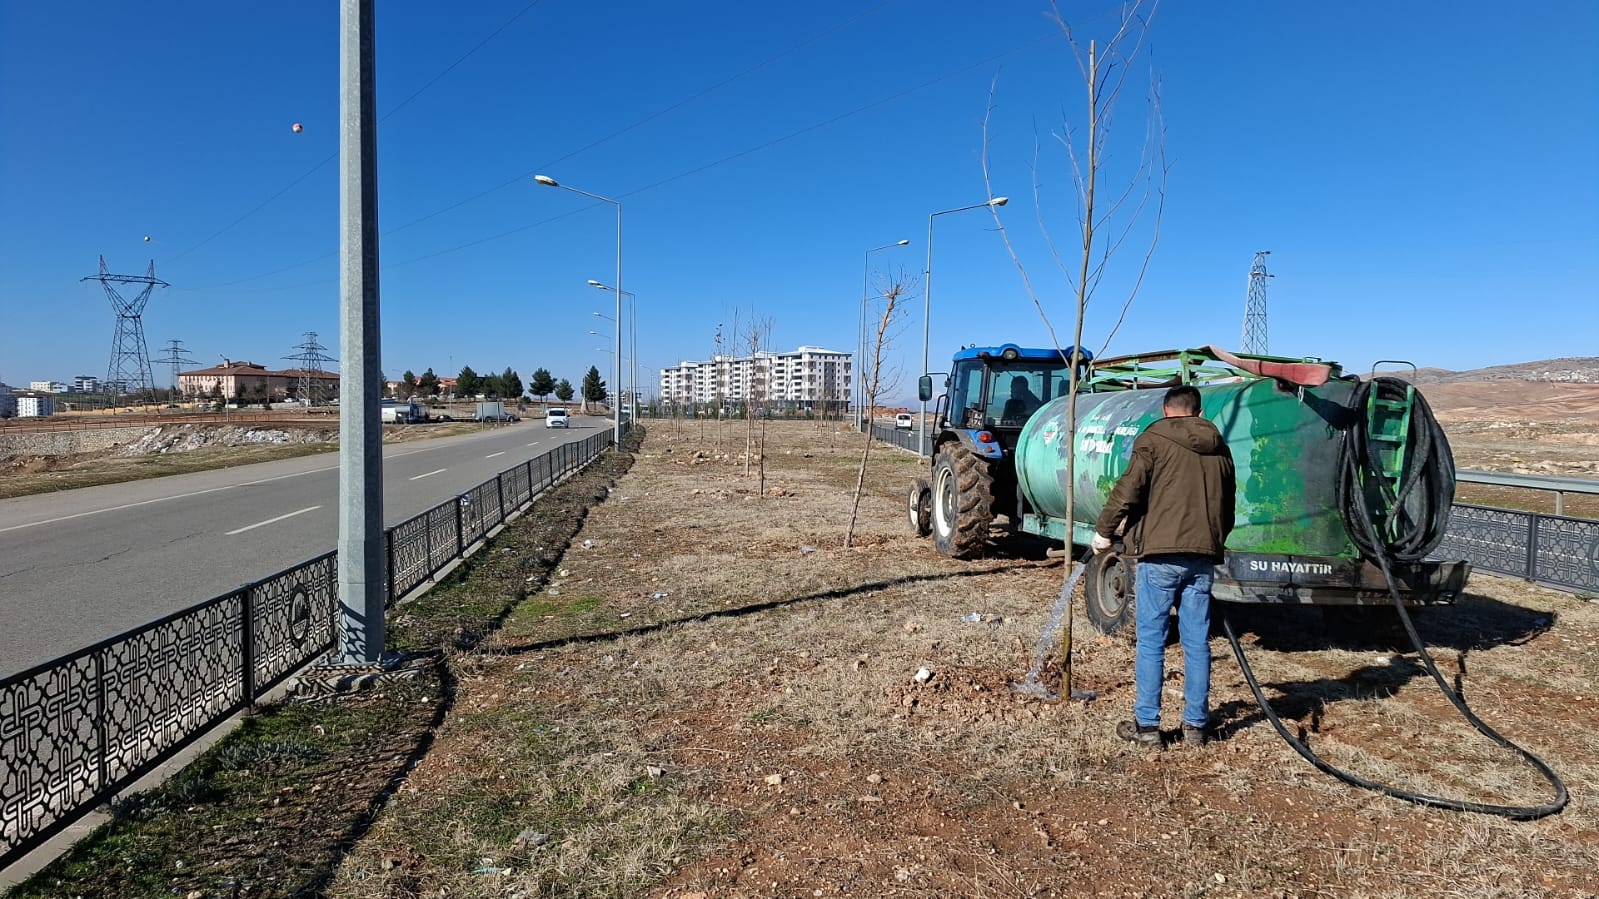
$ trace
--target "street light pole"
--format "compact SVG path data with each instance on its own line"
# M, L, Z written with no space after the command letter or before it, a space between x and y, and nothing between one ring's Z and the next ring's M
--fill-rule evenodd
M539 174L534 176L535 182L542 185L564 189L614 206L616 210L616 287L617 291L616 316L620 322L621 314L622 261L622 204L617 200L587 192L561 183L546 175ZM615 335L614 381L612 385L619 389L621 380L621 329L619 324ZM622 439L620 411L620 402L618 398L613 401L613 438L618 449Z
M923 288L924 292L924 326L921 376L927 376L929 367L929 349L931 280L934 218L940 215L988 207L1000 207L1006 205L1008 197L993 197L988 202L934 212L929 215L927 242L927 257ZM920 400L920 413L918 423L919 449L927 449L926 400Z
M629 332L630 350L628 355L631 369L630 383L631 405L631 421L636 425L638 418L638 363L636 349L637 330L636 325L637 297L635 293L630 291L621 291L594 279L589 279L587 283L592 287L604 291L616 291L619 297L625 295L631 298L629 313L630 319ZM620 306L618 306L618 314L620 317Z
M864 362L867 351L866 316L866 308L868 297L869 260L872 253L889 248L906 246L911 242L906 239L891 244L866 250L863 268L863 289L860 310L857 350L856 393L856 415L859 429L863 431L867 429L867 419L871 411L864 408L868 398L864 379L866 370Z

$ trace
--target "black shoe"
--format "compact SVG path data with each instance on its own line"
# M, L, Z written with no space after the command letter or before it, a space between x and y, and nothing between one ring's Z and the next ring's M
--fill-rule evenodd
M1149 727L1138 725L1133 721L1120 721L1115 729L1118 737L1146 749L1162 749L1162 740L1158 725Z
M1184 723L1182 727L1182 740L1185 746L1198 747L1205 745L1209 740L1207 729Z

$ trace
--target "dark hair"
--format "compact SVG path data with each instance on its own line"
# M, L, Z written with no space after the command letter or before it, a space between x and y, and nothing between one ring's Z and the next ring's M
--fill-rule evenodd
M1201 398L1199 392L1195 387L1188 385L1180 385L1169 389L1164 396L1163 408L1186 415L1197 415L1201 409Z

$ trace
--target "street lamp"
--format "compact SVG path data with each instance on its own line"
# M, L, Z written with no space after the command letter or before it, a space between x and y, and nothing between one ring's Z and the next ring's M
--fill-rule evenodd
M619 297L625 295L631 298L629 317L630 349L628 355L632 369L630 378L631 394L631 419L635 424L638 419L638 364L636 348L637 329L636 324L637 300L636 294L630 291L616 291ZM604 291L614 291L615 288L590 278L587 283L592 287Z
M547 175L538 174L533 177L536 183L544 186L560 188L593 199L613 205L616 210L616 283L618 291L616 307L617 320L621 319L622 251L622 206L618 200L587 192L558 182ZM621 330L619 326L616 330L614 359L615 377L614 383L619 385L621 381ZM614 440L619 449L622 437L621 427L620 402L613 402L613 428Z
M864 408L867 398L864 379L866 372L864 362L867 351L866 316L866 307L869 290L868 284L870 255L877 251L909 245L910 241L906 239L895 243L867 250L865 254L865 264L863 268L863 293L861 301L858 343L856 382L856 409L859 428L863 431L867 428L867 420L870 410Z
M934 212L929 215L926 268L924 272L924 329L922 353L922 369L921 376L927 376L929 367L928 346L930 323L930 313L931 279L934 219L936 216L980 208L992 208L1004 206L1008 201L1007 197L1002 196L992 198L984 203L966 206ZM919 447L923 450L927 450L926 419L926 399L920 399L920 413L918 425Z

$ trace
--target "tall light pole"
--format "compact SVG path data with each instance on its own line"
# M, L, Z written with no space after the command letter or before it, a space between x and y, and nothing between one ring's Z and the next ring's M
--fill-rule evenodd
M867 250L865 254L865 263L863 267L863 290L860 308L860 317L857 348L856 395L856 415L859 429L865 431L870 410L864 408L867 398L864 379L866 370L864 362L867 351L866 316L866 308L869 291L868 281L870 254L882 250L909 245L910 241L906 239L895 243Z
M966 206L934 212L929 215L927 242L927 260L924 275L924 327L921 376L927 376L929 368L928 346L929 348L931 280L934 218L941 215L981 208L1001 207L1007 204L1009 198L1002 196L992 198L984 203ZM918 426L919 448L927 449L926 401L921 399Z
M337 572L340 618L336 656L340 664L375 663L381 659L385 638L382 442L380 414L380 337L379 240L377 208L374 0L341 0L339 18L340 102L340 299L342 376L340 380L339 521Z
M636 325L637 299L636 294L630 291L616 291L619 297L625 295L631 298L629 331L630 335L630 349L628 354L631 364L631 422L636 425L638 420L638 363L636 349L637 330ZM611 291L616 289L594 279L589 279L587 283L594 288L604 291Z
M560 188L593 199L613 205L616 210L616 286L617 290L616 315L618 322L621 317L622 255L622 207L619 201L562 184L547 175L537 174L534 178L535 182L541 185ZM614 384L619 386L621 382L621 330L618 326L615 337L615 352L614 356L615 376ZM613 404L613 440L619 448L622 437L621 427L620 404L619 398Z

